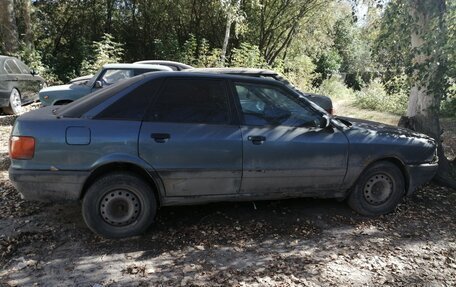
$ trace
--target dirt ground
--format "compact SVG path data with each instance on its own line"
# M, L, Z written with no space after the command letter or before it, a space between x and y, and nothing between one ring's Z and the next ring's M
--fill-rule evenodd
M414 196L405 200L394 213L376 218L363 217L351 211L344 202L332 200L301 199L274 201L214 204L199 206L161 208L153 226L144 236L121 240L106 240L91 233L85 225L80 212L80 205L53 204L22 201L7 177L7 142L13 118L4 116L0 122L0 152L1 158L0 188L0 286L221 286L359 286L374 285L397 286L456 286L456 191L431 185L420 188Z

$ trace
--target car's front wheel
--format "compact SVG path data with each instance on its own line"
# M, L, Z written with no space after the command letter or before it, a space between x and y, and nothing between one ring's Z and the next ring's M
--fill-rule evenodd
M20 92L15 88L13 88L10 94L9 102L9 106L8 107L4 107L3 110L6 114L15 115L20 114L23 110L22 105Z
M370 216L386 214L392 212L403 198L405 191L404 177L400 169L392 163L384 161L376 163L365 170L358 180L348 198L348 203L351 208L361 214Z
M134 236L143 233L152 223L156 213L157 206L155 196L148 183L133 174L125 173L113 173L104 176L95 181L88 189L84 197L82 205L82 211L85 222L91 230L98 234L108 238L118 238Z

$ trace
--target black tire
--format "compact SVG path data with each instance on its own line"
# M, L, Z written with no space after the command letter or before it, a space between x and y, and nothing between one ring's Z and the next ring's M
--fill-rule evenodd
M121 238L143 234L153 222L156 213L157 205L154 193L148 183L135 175L130 173L112 173L101 177L94 182L88 189L83 199L82 208L83 218L90 229L94 232L107 238Z
M348 198L348 203L350 207L359 213L364 215L371 216L386 214L392 212L401 201L405 193L404 177L400 169L392 163L384 161L376 163L367 168L362 174L358 180Z
M21 100L21 96L19 91L15 88L13 88L10 94L9 102L9 106L3 108L3 112L10 115L15 115L20 114L23 110Z

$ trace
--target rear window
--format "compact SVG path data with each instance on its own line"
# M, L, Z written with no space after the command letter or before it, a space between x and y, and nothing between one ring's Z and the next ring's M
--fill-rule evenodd
M134 120L138 121L142 120L146 110L161 84L161 81L156 80L154 81L147 82L134 89L110 105L96 116L94 117L95 119L114 120Z
M140 81L144 79L144 75L131 78L105 88L101 89L64 106L60 106L56 108L54 113L58 116L70 118L78 118L100 104L123 90Z
M21 74L21 70L20 69L15 62L11 59L8 59L5 61L4 68L8 74Z

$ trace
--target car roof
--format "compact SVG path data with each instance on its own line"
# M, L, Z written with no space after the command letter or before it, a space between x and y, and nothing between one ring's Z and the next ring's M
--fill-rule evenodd
M146 73L133 77L112 85L105 89L100 89L99 91L93 92L99 94L95 97L83 97L73 102L58 109L57 115L67 117L79 117L106 100L105 96L113 95L124 89L135 87L156 79L159 80L163 79L164 80L173 78L180 79L219 79L223 80L228 79L235 81L264 84L269 84L283 87L287 87L277 80L257 77L247 77L242 75L210 73L198 73L181 71L172 73L163 71L158 71L156 72L152 72Z
M278 75L278 73L272 70L265 69L251 68L242 68L238 67L236 68L194 68L187 71L185 72L198 72L209 73L230 74L235 74L254 75L267 75L271 76Z
M191 72L183 71L172 73L162 72L158 71L160 72L146 73L142 75L146 81L150 80L154 78L192 78L190 79L199 78L224 79L229 79L237 81L246 81L260 83L277 85L286 86L282 83L274 79L255 77L247 77L243 75L235 74L213 73L201 72L195 73L197 72Z
M154 69L162 71L172 71L172 69L168 67L161 65L138 64L133 63L116 63L112 64L106 64L102 67L105 69Z
M11 56L1 55L0 56L0 61L2 61L2 62L6 60L7 59L18 59L16 58Z
M192 69L193 67L189 65L179 62L174 61L162 60L144 60L140 61L134 62L134 64L146 64L151 65L149 64L165 65L169 65L178 66L181 68L188 69Z

